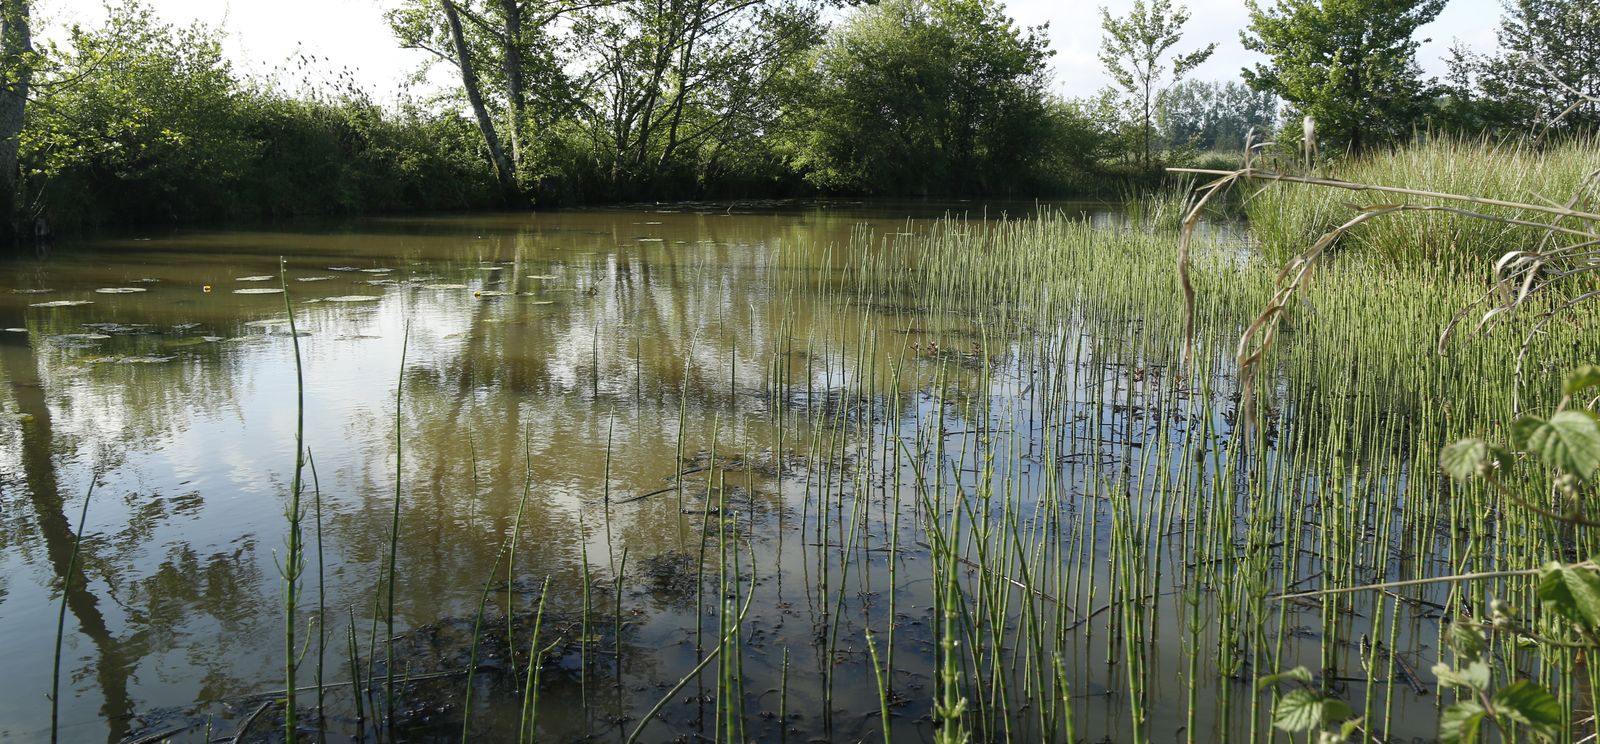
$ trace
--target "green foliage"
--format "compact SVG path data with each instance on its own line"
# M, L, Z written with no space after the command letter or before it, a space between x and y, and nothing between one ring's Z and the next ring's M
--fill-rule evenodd
M795 78L800 98L807 103L788 121L793 140L788 150L795 166L812 183L824 189L879 194L959 194L1021 192L1037 187L1047 175L1038 157L1060 131L1064 139L1084 138L1091 129L1071 107L1052 106L1044 93L1045 63L1050 54L1041 28L1018 29L994 0L890 0L861 10L833 34Z
M1600 126L1600 100L1593 98L1600 93L1600 0L1505 0L1496 50L1485 55L1454 49L1450 60L1450 84L1445 102L1447 121L1468 132L1501 131L1511 134L1542 133L1547 126L1570 133L1593 132Z
M431 208L461 208L484 204L481 159L453 116L425 114L413 108L385 111L348 88L331 97L292 98L274 87L239 79L222 53L217 31L200 25L178 28L161 22L147 5L130 2L112 7L107 25L96 29L74 27L41 80L20 141L25 194L33 212L65 226L225 219Z
M1267 9L1257 0L1249 0L1251 25L1241 36L1247 49L1267 55L1271 62L1243 70L1244 80L1255 90L1272 92L1315 120L1323 149L1362 151L1373 145L1397 141L1409 134L1431 99L1431 83L1422 80L1416 60L1416 29L1432 21L1444 7L1444 0L1277 0Z
M1242 151L1246 135L1252 128L1260 139L1269 136L1276 122L1276 98L1270 93L1257 92L1238 82L1180 81L1163 92L1157 101L1156 120L1168 147L1190 147L1206 150Z
M1587 481L1592 479L1596 470L1600 468L1600 424L1593 413L1580 410L1557 411L1548 419L1530 415L1518 419L1511 427L1512 442L1517 448L1529 451L1539 456L1548 464Z
M1432 670L1442 687L1453 687L1459 692L1459 698L1441 713L1439 734L1441 742L1468 744L1481 740L1483 726L1486 722L1496 726L1505 741L1518 740L1511 734L1513 725L1543 741L1553 739L1559 732L1563 719L1561 706L1554 696L1540 685L1520 679L1495 690L1487 656L1488 646L1482 632L1471 626L1456 622L1450 629L1446 639L1456 656L1456 664L1438 663ZM1593 571L1583 571L1593 580L1600 581Z
M1127 105L1141 132L1141 164L1148 167L1151 161L1155 106L1169 80L1175 83L1212 55L1216 47L1215 42L1193 52L1174 55L1169 63L1164 60L1181 39L1183 27L1191 17L1184 6L1173 7L1170 0L1152 0L1148 6L1141 0L1136 0L1127 17L1117 18L1101 7L1103 36L1099 58L1112 78L1127 98Z
M1421 144L1346 160L1325 171L1325 175L1353 182L1405 187L1518 202L1567 199L1582 188L1589 174L1600 167L1600 142L1574 138L1546 148L1439 138ZM1337 250L1383 257L1397 264L1429 265L1447 273L1468 272L1477 275L1511 249L1537 246L1542 234L1489 221L1435 212L1374 219L1341 238ZM1253 234L1271 259L1283 260L1306 249L1323 234L1351 217L1350 203L1364 206L1396 199L1391 195L1365 195L1327 189L1282 185L1268 187L1246 203ZM1542 219L1532 213L1482 204L1472 205L1473 211L1504 218ZM1582 238L1553 236L1545 247L1581 242Z
M1264 676L1257 681L1258 689L1277 684L1293 683L1294 687L1277 698L1272 711L1272 723L1275 728L1292 734L1297 733L1318 732L1320 742L1340 742L1346 740L1358 729L1361 723L1348 704L1312 686L1313 680L1310 672L1302 666L1287 671Z

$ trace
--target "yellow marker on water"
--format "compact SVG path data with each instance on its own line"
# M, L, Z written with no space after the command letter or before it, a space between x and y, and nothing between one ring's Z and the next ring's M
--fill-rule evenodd
M202 291L205 293L212 293L212 286L208 284L202 286Z

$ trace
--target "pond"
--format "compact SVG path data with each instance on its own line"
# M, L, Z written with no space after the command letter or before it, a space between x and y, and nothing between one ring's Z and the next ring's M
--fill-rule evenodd
M1087 307L1065 296L1044 299L1051 321L1000 306L980 311L905 285L914 246L983 233L1000 209L941 223L928 210L857 204L757 209L725 205L374 219L330 228L160 233L63 247L47 260L9 264L0 285L0 503L0 655L14 668L0 683L0 736L47 741L58 618L63 620L59 726L67 741L281 735L286 645L301 657L296 680L301 730L415 741L460 739L466 710L474 736L512 741L529 726L547 741L879 740L887 709L894 738L922 742L961 728L980 741L1264 736L1269 712L1251 677L1273 671L1253 655L1224 659L1234 588L1213 574L1249 569L1229 533L1215 538L1194 523L1237 525L1240 543L1270 545L1270 586L1313 588L1319 575L1386 576L1380 548L1295 550L1213 498L1236 473L1217 453L1235 423L1227 385L1201 392L1177 380L1174 327L1138 305ZM1433 699L1413 689L1439 613L1422 603L1273 607L1274 661L1297 656L1345 671L1351 696L1375 687L1393 736L1432 732ZM296 353L303 368L305 471L295 638L284 627L297 424ZM1393 455L1331 482L1401 493L1408 454ZM1128 228L1113 210L1066 206L1116 251ZM1373 497L1359 524L1408 501ZM1366 685L1365 658L1383 659L1382 685ZM1314 531L1333 512L1306 513ZM1263 436L1285 436L1269 415Z

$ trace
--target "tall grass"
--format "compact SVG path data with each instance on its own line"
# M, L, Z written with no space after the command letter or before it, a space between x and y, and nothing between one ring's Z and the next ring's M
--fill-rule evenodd
M1496 143L1440 138L1422 144L1345 161L1322 175L1353 183L1400 187L1513 202L1554 205L1566 202L1600 167L1600 140L1589 138L1571 139L1542 150L1520 143ZM1439 212L1375 221L1342 238L1343 250L1364 253L1396 263L1432 265L1451 273L1477 274L1509 250L1535 246L1540 236L1514 225ZM1351 208L1419 201L1414 198L1377 193L1366 194L1294 184L1280 184L1264 187L1245 202L1252 233L1267 257L1282 263L1352 216ZM1474 210L1494 217L1546 221L1547 216L1512 207L1474 205Z

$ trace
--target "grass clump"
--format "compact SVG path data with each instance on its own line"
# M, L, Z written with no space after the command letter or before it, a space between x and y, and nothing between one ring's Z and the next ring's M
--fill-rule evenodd
M1600 167L1600 139L1576 138L1541 149L1524 144L1443 139L1349 160L1320 175L1353 183L1400 187L1511 202L1562 205L1586 189L1592 202L1597 193L1589 179ZM1341 251L1370 253L1396 263L1426 263L1452 273L1481 271L1508 251L1533 247L1543 237L1538 230L1442 212L1375 220L1341 239ZM1253 234L1267 257L1282 263L1349 219L1353 209L1419 201L1412 197L1280 183L1267 186L1247 201L1246 210ZM1496 218L1547 222L1549 218L1526 210L1488 204L1473 204L1472 210Z

